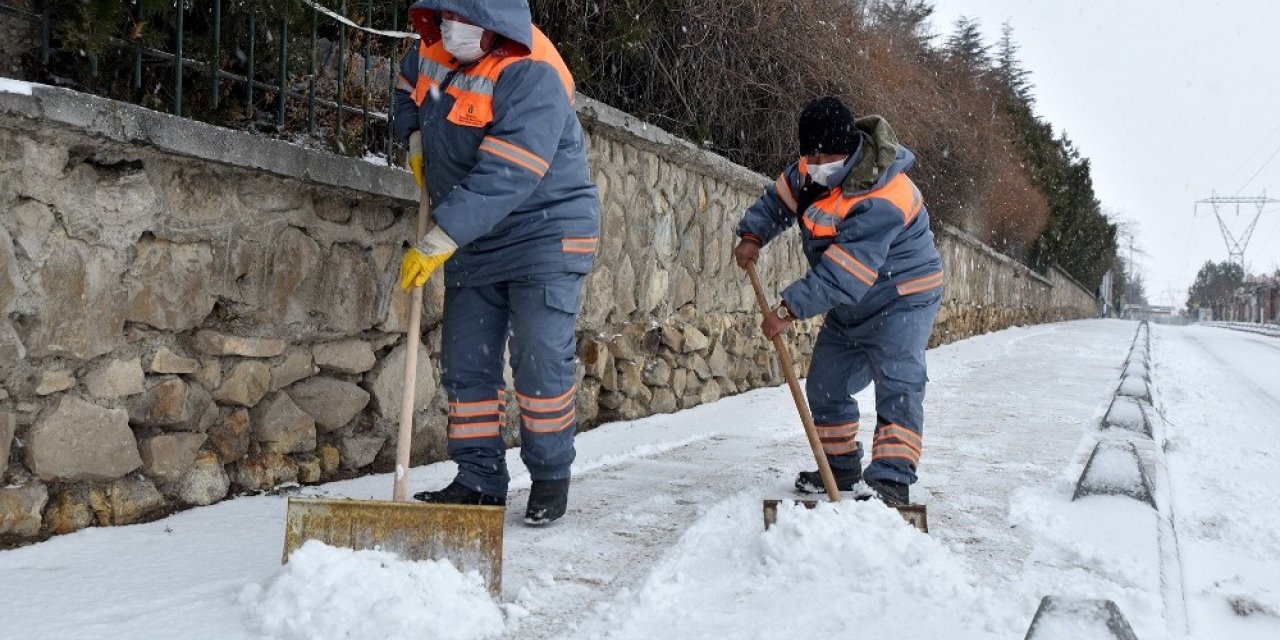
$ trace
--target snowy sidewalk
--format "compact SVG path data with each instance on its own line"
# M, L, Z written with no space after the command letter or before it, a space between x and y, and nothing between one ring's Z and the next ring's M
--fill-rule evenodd
M503 598L508 638L777 638L885 631L902 638L1021 638L1042 596L1069 591L1082 573L1102 582L1124 580L1124 569L1107 568L1108 552L1082 558L1053 528L1052 511L1069 502L1086 447L1082 439L1107 409L1137 324L1118 321L1082 321L1008 330L931 350L924 458L913 498L929 505L931 537L897 525L896 515L873 503L792 514L768 533L761 530L759 500L791 496L791 477L813 464L786 388L762 389L680 413L603 426L581 436L569 517L551 528L531 529L519 524L528 478L516 477L508 518ZM259 638L238 598L248 585L268 582L279 569L284 498L260 496L237 499L141 525L84 531L0 555L0 638ZM306 489L306 493L384 498L391 480L378 476ZM1181 327L1154 331L1155 380L1199 389L1202 381L1166 371L1161 351ZM1266 608L1277 591L1260 565L1238 589L1261 596L1255 605ZM413 490L441 485L453 475L451 463L413 469ZM1165 636L1160 610L1140 610L1130 620L1141 639ZM1280 548L1275 528L1253 531L1247 541L1273 550ZM860 394L865 426L875 423L870 391ZM1259 628L1275 630L1277 619L1266 613L1252 617ZM1192 622L1196 637L1216 637ZM1176 411L1168 411L1171 423L1184 424ZM859 434L869 450L870 427ZM1186 391L1161 388L1167 398ZM512 470L522 468L513 452Z

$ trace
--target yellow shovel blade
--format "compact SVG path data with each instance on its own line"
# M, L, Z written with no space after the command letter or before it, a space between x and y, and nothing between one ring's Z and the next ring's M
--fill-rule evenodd
M331 546L355 549L376 549L395 553L405 560L424 560L447 559L461 571L476 570L484 579L489 590L496 597L501 596L501 586L504 507L362 500L341 500L306 498L290 498L288 502L283 561L287 562L290 554L308 540L318 540Z
M927 512L924 505L915 504L895 507L907 523L924 533L928 533ZM766 529L777 522L778 512L778 506L784 501L780 500L768 499L763 501L763 515ZM819 502L827 502L820 500L795 500L795 502L809 509L815 508Z

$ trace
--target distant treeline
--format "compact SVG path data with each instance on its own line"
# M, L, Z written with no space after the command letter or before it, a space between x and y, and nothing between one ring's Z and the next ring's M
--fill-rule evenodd
M633 114L762 173L773 176L798 155L795 120L804 102L827 93L841 96L859 114L883 114L920 158L912 176L919 184L935 217L968 231L1006 253L1042 269L1055 262L1089 287L1096 287L1116 259L1116 228L1103 212L1093 190L1089 165L1067 138L1035 115L1033 89L1009 27L995 45L984 43L976 20L961 20L948 37L937 37L928 30L933 3L923 0L535 0L534 20L556 42L585 94Z

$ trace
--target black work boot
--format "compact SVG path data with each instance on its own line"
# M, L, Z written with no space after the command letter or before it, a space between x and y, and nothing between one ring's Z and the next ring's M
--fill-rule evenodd
M567 508L567 502L570 478L556 480L536 480L532 482L524 522L529 525L538 526L550 524L564 515Z
M824 493L826 490L821 477L820 471L805 471L798 474L795 481L795 488L800 492L813 494ZM842 469L832 468L831 470L838 490L843 491L851 491L854 485L861 480L861 470L859 466L851 469Z
M863 482L875 492L875 496L888 506L904 506L910 504L909 493L909 485L883 479L874 479L868 478Z
M431 503L468 505L505 506L505 498L485 494L467 487L455 480L446 487L438 491L425 491L414 494L416 500Z

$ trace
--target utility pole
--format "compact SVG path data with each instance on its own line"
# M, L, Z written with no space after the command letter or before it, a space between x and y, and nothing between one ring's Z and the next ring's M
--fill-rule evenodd
M1267 204L1280 203L1280 200L1267 198L1264 191L1262 195L1257 197L1219 196L1213 191L1210 198L1196 201L1194 214L1198 214L1198 207L1202 204L1207 204L1211 206L1218 222L1228 251L1230 262L1237 264L1243 268L1244 264L1243 256L1259 218ZM1236 215L1240 216L1240 205L1252 204L1257 207L1257 211L1241 236L1237 236L1231 232L1223 218L1220 206L1234 204L1236 208Z

